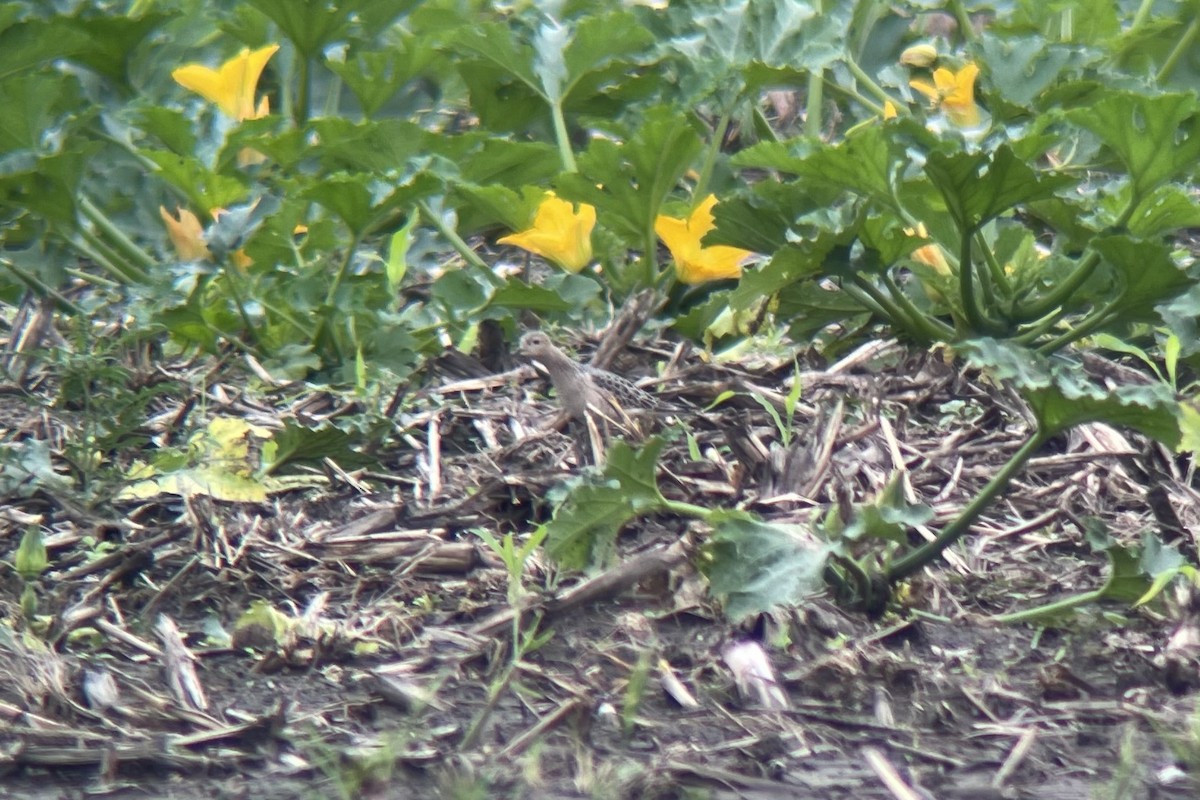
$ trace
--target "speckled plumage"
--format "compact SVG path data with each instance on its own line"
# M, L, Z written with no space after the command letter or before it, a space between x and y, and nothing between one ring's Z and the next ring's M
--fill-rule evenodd
M626 379L613 373L577 363L552 343L546 334L534 330L521 338L519 347L521 354L539 361L546 367L561 403L571 416L582 421L590 411L610 420L619 421L627 418L629 409L657 409L660 405L655 396L641 389Z

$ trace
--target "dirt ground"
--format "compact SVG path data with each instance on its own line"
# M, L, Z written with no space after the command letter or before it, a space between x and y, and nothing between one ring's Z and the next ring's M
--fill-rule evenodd
M37 587L44 630L0 638L1 797L41 798L857 798L1157 798L1197 796L1200 735L1191 602L1086 605L1050 624L999 624L993 618L1103 586L1108 562L1088 545L1084 530L1101 520L1115 539L1132 545L1150 533L1194 559L1195 503L1187 466L1148 442L1095 425L1052 443L949 555L902 586L883 615L871 619L819 595L795 608L731 624L695 569L707 531L666 514L641 520L622 531L618 566L595 575L562 574L536 554L527 566L518 616L507 570L473 530L525 536L551 513L547 495L581 469L580 431L552 429L557 410L544 379L527 366L501 375L456 363L405 406L388 434L371 442L371 468L313 471L319 485L275 493L267 503L221 503L200 495L81 506L67 492L14 495L0 502L0 554L8 565L27 525L46 529L51 564ZM704 458L694 462L682 434L671 437L658 473L665 493L692 503L744 508L772 521L809 523L844 497L868 501L900 470L913 497L934 508L934 531L962 508L1028 432L1019 398L933 356L886 343L804 372L796 436L787 447L754 392L774 403L793 370L791 356L718 366L671 346L631 348L617 364L624 375L663 375L657 391L702 406L726 389L737 396L687 423ZM346 415L354 410L308 391L266 405L236 389L162 401L156 417L183 431L188 414L232 414L255 420ZM32 397L5 396L4 442L46 441L54 449L72 435L70 422ZM727 659L731 644L758 643L776 677L770 697L739 689ZM6 617L21 631L21 581L10 568L2 577ZM537 631L550 638L514 662L512 639ZM250 608L260 608L259 625L234 626Z

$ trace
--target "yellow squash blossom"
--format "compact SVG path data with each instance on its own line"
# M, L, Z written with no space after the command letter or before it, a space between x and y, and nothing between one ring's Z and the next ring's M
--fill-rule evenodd
M207 246L202 225L198 217L188 209L177 207L175 216L164 207L160 206L160 213L178 257L182 261L211 260L212 254ZM230 254L230 260L233 265L244 271L254 263L242 248ZM215 222L227 211L221 208L211 209L210 215ZM307 227L298 224L294 230L295 234L307 233Z
M577 212L571 202L559 198L552 192L547 192L535 215L532 227L524 231L506 236L497 241L501 244L511 244L554 262L569 272L576 273L583 269L593 258L591 235L596 222L596 211L593 205L581 203Z
M750 251L730 246L720 245L702 247L701 241L706 234L716 227L711 209L717 204L717 196L710 194L695 209L687 220L659 215L655 223L655 232L667 246L674 260L677 277L684 283L693 284L714 280L740 277L743 263L754 254Z
M178 208L173 216L165 207L160 206L160 214L166 227L170 239L180 260L185 262L210 258L210 253L205 242L203 228L197 216L188 209Z
M280 45L269 45L254 51L247 48L215 69L199 64L189 64L174 70L172 76L176 82L219 106L224 113L238 121L261 118L269 113L269 104L265 95L260 103L254 103L258 82L267 63L278 49Z
M885 121L887 120L896 119L898 116L898 112L896 107L890 100L886 100L883 107L882 117Z
M928 244L918 248L911 253L911 257L916 261L930 267L943 277L948 277L952 275L953 271L940 245L934 244ZM917 228L904 227L905 235L914 236L923 239L928 239L929 235L924 223L918 223Z
M979 67L973 63L969 63L956 73L944 67L936 69L933 73L934 85L922 80L910 80L910 86L930 98L934 108L941 108L953 123L959 127L970 128L979 126L982 118L980 110L974 99L974 86L979 73Z

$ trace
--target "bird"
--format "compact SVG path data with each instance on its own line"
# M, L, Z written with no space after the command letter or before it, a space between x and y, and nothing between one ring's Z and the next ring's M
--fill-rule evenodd
M622 427L629 427L629 411L638 409L651 410L664 408L657 398L626 379L614 373L577 362L552 343L549 337L541 331L532 331L523 335L519 343L519 353L542 363L548 372L560 402L572 418L586 423L590 413Z

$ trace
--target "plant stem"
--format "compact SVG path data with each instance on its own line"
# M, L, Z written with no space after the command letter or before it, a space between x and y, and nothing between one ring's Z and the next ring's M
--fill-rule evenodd
M852 283L848 283L842 282L839 288L854 300L859 303L871 313L885 320L888 316L887 310L876 302L874 298L868 293L860 289Z
M1152 10L1155 0L1142 0L1127 32L1126 36L1136 33L1147 20Z
M1200 30L1200 17L1193 16L1192 21L1166 59L1156 75L1156 80L1160 83L1164 81L1170 76L1181 57L1190 50Z
M975 243L984 257L993 284L1007 299L1012 297L1012 289L1004 269L997 259L993 250L988 247L981 234L975 233Z
M354 255L361 242L360 234L354 234L352 237L338 270L327 292L324 303L327 307L332 306L340 286L348 272L353 260Z
M696 184L693 197L697 202L707 196L707 188L713 172L717 155L720 150L726 134L731 117L731 113L727 112L721 115L713 132L712 137L706 152Z
M510 683L519 664L515 657L505 668L502 674L495 679L488 688L487 699L482 709L470 725L458 746L463 751L469 750L478 740L483 731L483 727L494 711L504 691ZM520 617L520 611L515 612Z
M882 309L890 324L901 328L915 335L920 336L921 328L917 322L910 318L906 310L891 297L880 290L860 275L854 275L852 279L855 286L870 297L872 301Z
M97 274L88 273L83 270L76 268L66 268L63 273L79 280L97 286L109 289L116 289L124 286L122 284ZM56 299L60 297L56 291L54 295ZM15 265L12 269L16 270Z
M1080 288L1090 277L1101 260L1097 252L1091 250L1079 263L1071 274L1061 283L1048 293L1024 308L1014 309L1012 316L1013 322L1026 322L1042 318L1060 306Z
M884 283L892 298L916 324L923 338L931 342L936 341L948 341L954 338L955 331L949 326L925 313L916 307L896 282L890 272L885 272L882 277Z
M658 239L654 229L654 220L650 219L645 234L645 249L639 262L641 275L640 285L646 287L654 287L659 277L659 270L657 260Z
M842 86L825 77L825 88L829 89L834 93L841 95L867 108L871 113L881 118L884 110L884 104L873 101L857 91ZM891 102L900 116L910 116L911 113L903 102L887 97L884 102ZM864 123L860 122L849 130L853 130ZM872 122L869 119L862 122Z
M60 305L81 318L85 316L85 311L52 287L45 283L35 275L18 266L8 259L0 259L0 267L7 269L30 288L41 295L51 297ZM85 276L85 279L94 280L94 276Z
M306 124L310 113L310 64L308 55L297 52L297 98L294 110L296 126L302 127Z
M118 255L102 240L86 228L79 227L76 235L67 240L71 247L85 257L94 262L123 285L148 283L146 276L139 271L123 263Z
M1069 597L1030 609L988 617L988 621L1000 624L1015 624L1034 621L1047 617L1058 615L1065 611L1103 599L1104 595L1104 589L1099 589Z
M1084 256L1075 269L1064 281L1038 300L1022 309L1014 309L1012 316L1013 322L1025 322L1040 319L1064 304L1091 276L1101 260L1099 253L1093 250ZM1121 230L1126 226L1141 200L1131 194L1130 200L1120 216L1110 227L1114 230Z
M755 133L762 139L766 141L778 142L780 140L778 135L774 130L757 104L754 104L752 113Z
M1065 331L1058 336L1038 346L1036 352L1047 354L1054 352L1069 344L1082 338L1111 321L1113 317L1113 310L1119 297L1091 314L1077 325Z
M970 42L974 42L977 38L974 28L962 0L949 0L950 9L958 23L960 33L965 41Z
M809 72L807 84L807 94L805 108L805 134L816 140L820 139L823 123L822 107L823 103L823 71L819 72Z
M1058 310L1039 321L1033 326L1021 331L1018 335L1011 337L1010 341L1025 346L1029 346L1048 332L1068 313L1065 309L1059 308Z
M951 523L932 541L908 553L891 564L885 572L886 580L892 584L909 576L931 562L969 530L971 525L998 496L1029 459L1040 449L1050 436L1039 429L1003 466L963 510L957 518Z
M684 516L697 518L705 521L709 520L714 512L712 509L680 501L665 499L664 510Z
M847 55L844 60L852 75L872 94L880 100L880 105L872 103L856 93L841 87L839 89L857 97L872 109L874 113L882 114L882 103L892 100L891 96L884 90L857 64L855 60Z
M551 104L551 111L555 135L564 172L574 173L578 171L570 141L560 100Z
M804 103L804 134L810 138L820 140L823 124L821 107L824 102L824 69L816 72L809 71L808 91L805 92ZM814 0L813 5L818 17L822 17L826 11L824 0Z
M504 282L474 251L458 234L455 230L446 225L441 216L433 211L426 201L422 200L416 203L423 219L437 230L463 258L467 263L479 270L486 279L496 288L503 286Z
M251 343L247 346L256 356L262 357L261 347L262 337L257 327L246 309L240 289L239 282L238 268L227 259L224 265L223 274L231 296L238 311L239 315L251 338Z
M157 261L136 244L97 207L86 197L80 196L79 201L79 207L84 216L98 228L107 238L113 247L130 261L143 270L152 269L157 265Z
M347 274L355 253L361 242L361 234L354 234L348 246L344 257L326 295L323 313L317 316L316 322L313 328L311 339L314 349L318 347L324 334L329 311L332 307L341 283Z
M974 288L975 271L972 261L972 242L973 232L969 231L962 234L959 264L960 298L968 323L974 331L992 335L1003 332L1003 326L988 318L980 307ZM986 293L988 287L981 287Z

